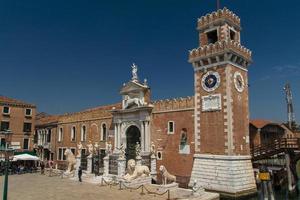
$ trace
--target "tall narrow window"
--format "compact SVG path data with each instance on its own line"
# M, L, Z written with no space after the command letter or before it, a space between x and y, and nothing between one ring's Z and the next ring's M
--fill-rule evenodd
M47 142L48 143L52 142L51 141L51 131L52 133L51 129L48 129Z
M81 129L81 141L86 141L86 127L84 124Z
M7 121L1 121L1 125L0 130L3 131L9 130L9 122Z
M63 139L63 128L59 128L58 135L58 142L61 142Z
M101 132L102 133L101 136L101 140L104 141L106 140L107 134L107 130L106 125L107 124L103 123L101 129L102 129Z
M63 157L62 152L63 154L63 149L62 148L58 148L58 160L62 160L62 155Z
M232 40L236 40L236 32L230 29L230 39Z
M23 148L24 150L28 150L29 148L29 139L24 139L23 142Z
M66 155L65 154L66 148L63 148L63 159L61 160L66 160Z
M58 148L58 160L66 160L66 156L64 154L66 150L66 148Z
M3 148L4 146L5 148L6 144L5 138L1 138L1 142L0 144Z
M168 124L168 134L174 134L174 121L169 121Z
M27 132L25 133L30 132L31 132L32 123L31 125L31 123L27 123L25 122L23 126L23 132Z
M76 129L74 125L71 130L71 141L75 141L76 135Z

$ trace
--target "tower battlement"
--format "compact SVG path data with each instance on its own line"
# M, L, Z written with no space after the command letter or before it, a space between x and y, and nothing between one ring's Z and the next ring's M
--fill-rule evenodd
M235 14L231 11L225 7L223 8L213 12L201 17L201 18L198 19L198 25L197 29L199 30L203 30L204 29L212 24L214 24L214 25L219 22L223 22L225 21L239 29L240 29L240 18Z
M189 55L189 62L191 63L195 63L197 67L198 66L202 66L206 63L207 64L213 64L213 59L217 62L222 61L226 61L226 59L224 55L225 51L229 54L228 50L230 50L233 54L242 56L243 58L244 59L240 59L241 63L239 64L246 68L251 60L252 52L248 49L237 42L232 40L228 40L230 41L219 41L213 44L208 44L210 45L203 46L190 50ZM227 57L228 60L232 59L236 59L232 55Z

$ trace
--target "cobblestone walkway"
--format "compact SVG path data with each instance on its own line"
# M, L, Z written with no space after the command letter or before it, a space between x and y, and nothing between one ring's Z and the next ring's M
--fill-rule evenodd
M25 174L21 175L13 175L9 176L9 186L8 199L11 200L78 200L100 200L104 199L115 200L136 200L140 199L151 200L167 199L167 195L161 196L147 195L140 195L140 191L118 190L117 186L111 188L108 186L103 186L101 187L97 185L89 183L82 183L74 181L67 179L62 179L59 177L50 177L38 174ZM2 192L4 176L0 176L0 193L2 198Z

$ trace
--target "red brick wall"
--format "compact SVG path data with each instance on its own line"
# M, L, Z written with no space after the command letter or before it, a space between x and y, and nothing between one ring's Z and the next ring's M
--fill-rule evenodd
M230 65L229 65L211 69L211 71L217 71L220 76L220 86L215 90L211 92L208 92L203 89L201 84L202 76L207 72L200 71L196 72L196 92L200 94L197 101L197 109L200 113L200 118L197 122L200 129L200 152L204 153L222 155L227 154L226 149L229 149L224 145L228 142L227 137L227 133L228 125L225 124L230 122L224 117L226 114L225 109L231 109L226 105L225 101L230 101L232 113L232 136L234 149L233 150L233 154L238 155L249 155L250 151L249 145L246 140L249 135L249 120L248 101L247 72L244 71ZM221 94L221 99L222 107L220 111L206 112L202 112L202 96L212 95L210 94ZM234 85L234 79L233 75L238 70L242 75L244 79L245 87L242 93L237 91ZM229 80L226 79L226 75L225 71L227 67L230 73ZM230 92L228 95L226 89L226 84L229 84ZM227 95L227 100L224 99L224 95Z
M197 98L197 110L200 111L200 122L198 118L197 122L200 126L200 144L199 148L201 153L217 154L222 155L225 153L225 148L224 143L225 145L224 122L224 115L223 96L222 99L222 108L220 111L208 112L202 112L202 98L200 97L218 93L224 94L226 90L226 85L224 81L225 73L224 69L219 68L215 70L219 73L221 78L221 82L219 87L213 92L208 92L203 89L201 84L202 76L206 73L198 71L197 73L196 92L201 94Z
M228 67L230 67L232 72L232 83L231 88L233 103L232 101L233 115L233 135L235 150L234 148L234 153L237 155L249 155L250 153L250 144L246 142L246 137L249 137L249 110L248 89L248 83L247 72L245 71L229 65ZM233 79L234 79L234 74L237 70L243 76L245 87L244 85L244 89L242 92L238 92L235 87Z
M151 127L151 139L155 144L158 151L162 151L162 160L157 160L157 171L160 165L164 165L170 173L180 177L190 177L193 163L194 145L194 112L193 108L187 111L171 112L171 111L159 113L152 114ZM183 154L179 154L179 147L181 136L181 132L183 128L187 129L188 138L187 140L187 144L190 145L190 154L187 155ZM175 130L174 134L168 134L168 121L175 121Z

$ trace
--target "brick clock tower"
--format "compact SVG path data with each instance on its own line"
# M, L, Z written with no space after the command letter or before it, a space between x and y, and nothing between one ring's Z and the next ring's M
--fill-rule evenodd
M249 119L248 96L248 75L247 70L251 60L251 51L242 46L240 40L240 18L226 8L209 14L198 19L197 28L199 32L199 47L190 51L189 58L189 62L192 63L194 69L195 91L195 153L190 185L191 186L196 179L205 189L219 192L226 196L242 196L251 194L256 192L256 188L250 154L249 139Z

